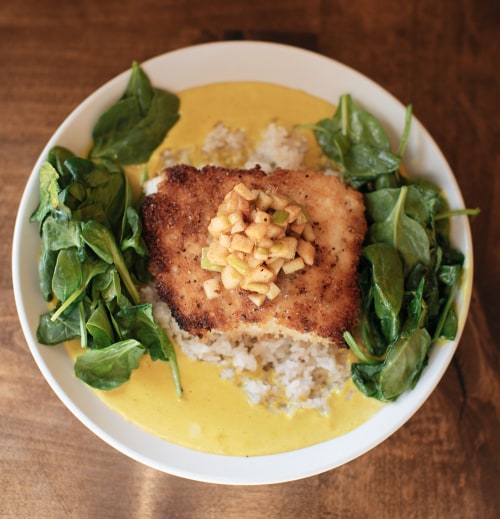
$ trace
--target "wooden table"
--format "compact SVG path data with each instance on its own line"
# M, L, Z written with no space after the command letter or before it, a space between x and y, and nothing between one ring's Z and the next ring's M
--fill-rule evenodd
M500 329L498 289L500 279L498 66L500 9L494 0L410 0L395 3L388 0L335 1L259 0L186 0L24 1L3 0L0 5L0 103L1 245L3 261L0 282L0 518L135 518L158 517L207 518L355 518L360 517L497 518L500 507L500 380L498 340ZM404 103L413 103L414 111L439 144L454 171L469 207L481 207L481 215L472 222L476 271L469 319L458 352L439 386L418 413L386 442L357 460L325 474L290 483L257 487L230 487L193 482L157 472L125 457L94 436L66 409L46 383L32 359L19 325L13 298L10 261L13 224L24 185L41 150L58 125L89 93L128 67L133 59L140 61L190 44L236 38L280 41L312 49L352 66L381 84Z

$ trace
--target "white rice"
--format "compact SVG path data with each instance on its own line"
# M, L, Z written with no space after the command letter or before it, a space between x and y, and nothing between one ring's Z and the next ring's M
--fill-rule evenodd
M244 336L234 340L221 333L212 333L210 341L205 343L179 328L167 305L159 299L155 290L151 285L142 290L144 300L153 304L153 312L157 320L185 355L194 360L212 363L220 367L221 377L232 381L246 392L250 403L265 405L271 410L291 412L299 408L313 408L323 413L329 413L328 399L332 391L340 390L351 374L347 359L347 352L326 341L317 342L299 341L280 335ZM302 135L289 132L283 127L272 122L264 132L261 140L254 149L249 152L245 167L252 167L258 164L269 173L277 166L287 169L302 169L307 147L307 143ZM203 150L207 154L217 154L222 148L242 157L246 152L246 137L243 131L230 129L220 123L207 135ZM187 156L183 151L175 154L167 152L163 153L166 167L172 165L168 161ZM156 191L159 176L145 184L146 195Z
M304 168L303 163L305 155L308 150L307 140L304 135L296 132L289 133L287 129L272 122L262 134L262 139L250 155L245 165L245 168L251 168L260 165L263 170L268 173L272 172L276 167L280 167L284 169L295 170Z
M283 336L271 336L260 338L245 336L237 340L231 340L222 333L214 333L208 343L202 342L185 331L180 329L166 304L158 299L157 293L151 285L142 289L142 296L144 300L153 304L153 312L156 319L183 353L192 360L208 362L221 368L221 377L233 381L246 392L249 400L253 404L261 404L278 411L292 412L299 408L314 408L324 413L328 413L328 399L332 390L341 389L350 373L347 361L347 350L339 350L336 346L322 342L295 341Z
M230 129L221 122L219 122L214 127L207 135L204 143L202 147L202 152L208 157L216 156L221 153L232 158L232 162L237 163L242 161L246 155L247 145L246 133L240 129Z

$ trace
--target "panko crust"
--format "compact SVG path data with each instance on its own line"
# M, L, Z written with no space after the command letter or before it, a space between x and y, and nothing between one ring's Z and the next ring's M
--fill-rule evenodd
M144 235L151 257L150 268L159 297L169 306L180 327L203 340L215 331L229 334L241 334L252 330L252 334L277 332L290 335L297 339L324 340L343 345L342 333L351 328L358 315L360 296L357 284L357 268L367 227L362 194L346 185L335 176L327 176L320 172L276 169L270 176L257 168L248 170L228 169L212 166L199 169L185 165L178 165L164 170L156 192L145 197L142 208ZM247 292L241 289L223 290L221 296L207 301L202 282L213 277L214 273L200 268L201 249L207 244L209 223L226 194L236 185L242 182L252 189L275 190L307 208L314 229L316 251L314 264L290 275L279 274L277 283L282 291L276 299L266 301L259 307L250 301Z

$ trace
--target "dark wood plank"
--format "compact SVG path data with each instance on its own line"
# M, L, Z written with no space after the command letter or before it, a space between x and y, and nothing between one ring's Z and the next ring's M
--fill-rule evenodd
M500 504L500 407L499 301L496 293L500 280L498 150L499 115L496 109L498 88L499 2L464 0L410 0L398 3L387 0L332 1L252 0L184 1L174 0L58 2L54 0L17 2L10 0L0 3L0 174L2 179L0 245L4 260L0 275L0 342L3 354L0 368L0 517L69 517L298 518L369 517L496 518ZM341 468L306 480L270 486L236 487L198 483L160 473L128 459L97 438L72 416L47 385L30 355L20 329L13 300L10 265L12 229L21 194L36 158L57 126L92 91L128 67L133 59L140 61L182 46L224 39L261 39L298 45L322 53L355 68L381 84L404 103L412 102L416 114L435 138L453 168L468 205L481 207L482 213L472 224L476 266L475 285L469 320L455 358L433 395L410 421L379 447Z

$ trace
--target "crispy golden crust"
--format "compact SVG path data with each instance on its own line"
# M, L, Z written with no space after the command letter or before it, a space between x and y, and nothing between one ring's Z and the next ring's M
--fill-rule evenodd
M342 345L342 333L352 325L357 316L359 300L357 284L357 267L366 228L362 195L341 183L337 177L327 176L318 172L277 170L268 176L258 168L250 170L231 170L210 166L199 170L183 164L164 171L156 193L145 198L142 210L145 239L151 255L150 268L160 297L168 304L181 328L201 338L212 331L245 333L245 329L290 331L298 338L303 334L308 334L310 338L326 339ZM248 298L248 293L242 290L223 290L222 296L207 301L202 283L215 275L200 267L201 248L206 246L208 237L207 227L227 192L241 181L252 189L275 190L306 207L314 227L316 252L314 265L287 276L280 274L277 283L282 290L278 297L257 307Z

